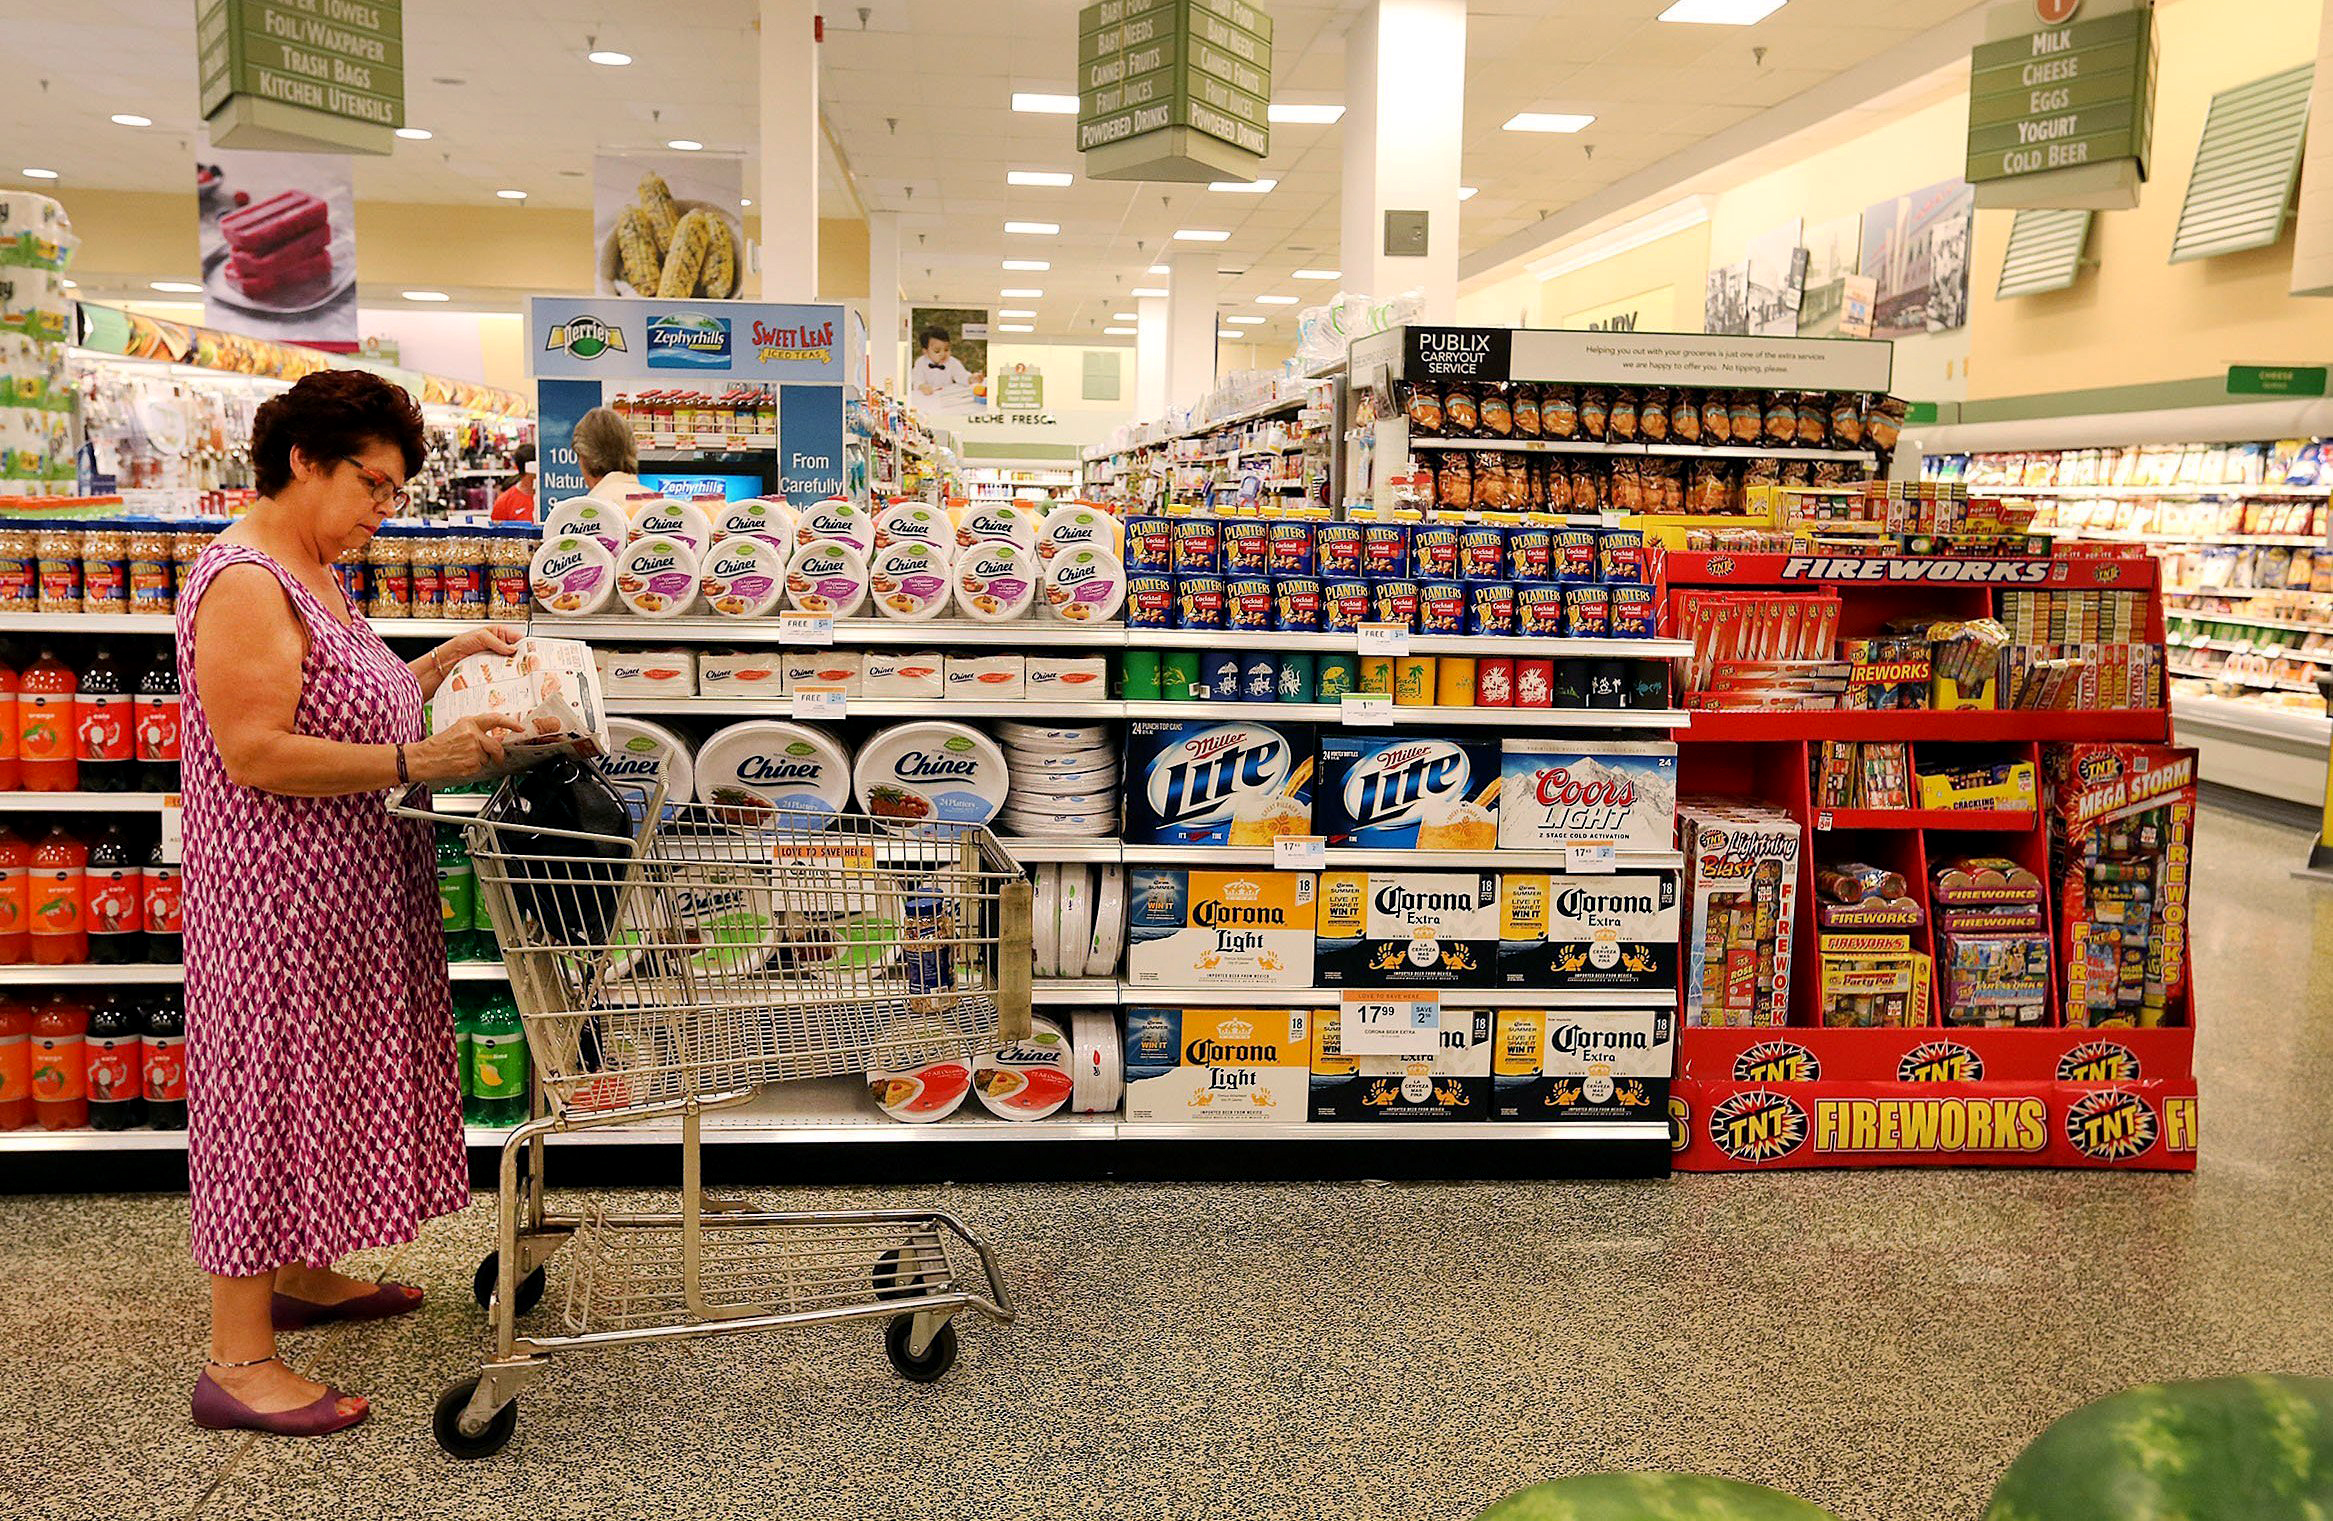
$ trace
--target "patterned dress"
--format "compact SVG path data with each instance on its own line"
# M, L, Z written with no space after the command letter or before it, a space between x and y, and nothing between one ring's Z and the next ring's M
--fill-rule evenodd
M179 602L177 649L183 704L185 1002L193 1259L205 1272L244 1277L294 1262L323 1267L357 1249L411 1240L423 1220L463 1207L469 1193L453 1031L429 826L389 818L378 793L306 799L236 785L225 773L196 674L195 610L216 575L231 564L262 565L280 580L308 633L296 732L351 743L396 743L422 738L422 697L414 675L352 608L346 624L275 560L245 546L215 544L200 554Z

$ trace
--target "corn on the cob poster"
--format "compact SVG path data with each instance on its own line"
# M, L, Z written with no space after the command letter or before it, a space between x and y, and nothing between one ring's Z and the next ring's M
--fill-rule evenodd
M742 161L734 155L677 153L602 155L594 160L594 226L597 294L672 299L728 299L738 296L745 262L742 210Z

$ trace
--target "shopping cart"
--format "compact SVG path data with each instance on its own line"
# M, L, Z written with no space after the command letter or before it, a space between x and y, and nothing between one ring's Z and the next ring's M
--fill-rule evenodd
M952 1318L966 1309L1009 1323L1015 1306L988 1245L950 1214L904 1210L764 1212L707 1193L702 1180L703 1115L744 1104L768 1084L869 1073L901 1073L1029 1032L1030 887L986 828L779 812L756 804L667 803L660 787L625 788L629 827L619 834L549 828L527 821L508 782L466 832L479 892L500 942L538 1085L533 1118L511 1130L500 1154L497 1249L480 1264L473 1286L493 1325L493 1357L440 1396L433 1433L451 1456L487 1457L509 1441L519 1394L560 1354L718 1334L886 1317L885 1352L902 1377L931 1382L950 1367L958 1347ZM681 1179L678 1212L559 1214L544 1206L544 1138L613 1125L678 1129ZM563 1251L562 1334L520 1334L517 1321L544 1296L546 1265ZM915 1077L878 1080L888 1099L911 1101ZM445 823L409 798L393 812Z

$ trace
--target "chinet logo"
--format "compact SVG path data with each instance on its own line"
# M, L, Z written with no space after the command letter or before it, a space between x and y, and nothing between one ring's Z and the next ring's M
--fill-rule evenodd
M892 767L894 776L904 780L961 779L974 776L978 770L977 759L969 755L935 754L919 751L909 751L902 754Z
M1471 784L1471 771L1465 751L1447 741L1420 741L1392 746L1365 758L1348 772L1342 794L1344 809L1357 828L1387 828L1420 822L1428 802L1464 798Z
M822 763L765 755L749 755L740 762L737 773L740 782L786 782L815 780L824 768Z

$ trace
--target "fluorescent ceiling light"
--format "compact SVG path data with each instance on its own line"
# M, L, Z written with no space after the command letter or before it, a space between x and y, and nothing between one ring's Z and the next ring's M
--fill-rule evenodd
M1645 214L1526 265L1527 270L1541 281L1567 274L1641 247L1709 221L1708 201L1703 197L1691 197Z
M61 278L60 283L62 288L70 290L79 288L78 283L70 278Z
M702 151L704 144L699 141L685 138L669 140L666 145L669 149L687 152Z
M1166 275L1170 273L1169 267L1164 263L1155 263L1147 268L1146 273L1153 275Z
M1246 335L1237 329L1223 328L1217 330L1218 339L1243 339Z
M498 197L506 200L521 201L527 198L528 193L522 189L499 189L496 193Z
M1117 312L1112 314L1111 320L1117 322L1134 322L1139 320L1138 314L1134 312Z
M1065 188L1073 183L1074 176L1068 172L1015 170L1008 172L1008 184L1015 186Z
M1155 287L1136 287L1130 293L1137 298L1166 298L1169 294L1168 289Z
M1241 193L1260 194L1267 193L1276 187L1278 181L1273 178L1263 178L1250 182L1223 181L1209 182L1209 191L1221 193Z
M1256 297L1256 305L1293 305L1299 303L1299 298L1294 296L1279 294L1267 294Z
M1011 94L1011 109L1016 112L1048 114L1075 115L1079 108L1078 96L1071 95L1016 91Z
M450 300L449 295L441 291L429 290L407 290L402 293L405 300L417 302L444 302Z
M1104 335L1115 336L1137 336L1137 328L1122 326L1107 326L1103 329Z
M633 62L632 56L623 52L610 50L596 50L587 54L588 61L601 66L616 67L627 66Z
M1475 197L1479 192L1478 187L1461 186L1458 192L1458 200L1463 203Z
M151 281L148 288L158 292L170 294L201 294L203 287L198 283L179 281Z
M1517 132L1562 133L1575 133L1582 130L1596 119L1592 114L1566 113L1520 112L1509 118L1502 126L1502 130Z
M1034 325L1013 323L1001 323L997 325L998 332L1013 333L1034 333Z
M1234 315L1223 319L1229 324L1241 326L1251 326L1263 324L1267 319L1261 316L1249 315Z
M413 127L400 127L395 130L395 136L401 139L415 141L426 141L432 139L433 134L430 130Z
M1033 318L1038 314L1032 309L1009 308L1000 310L995 314L1000 318Z
M1009 234L1039 235L1043 236L1058 235L1060 230L1059 224L1047 222L1007 220L1004 224L1004 231Z
M1031 288L1008 288L1000 291L1000 296L1007 299L1041 299L1044 294L1043 289Z
M1044 272L1050 269L1050 261L1021 259L1007 259L1002 261L1002 268L1009 271L1034 272Z
M1293 272L1292 278L1299 280L1320 281L1335 281L1341 279L1341 271L1318 269L1300 268Z
M1313 105L1272 102L1267 107L1267 120L1273 123L1312 124L1332 124L1340 120L1345 111L1343 105Z
M1212 243L1226 242L1230 235L1229 231L1197 228L1183 228L1176 231L1173 236L1179 240Z
M1752 25L1781 8L1786 0L1677 0L1655 18L1662 22L1744 26Z
M118 113L109 117L112 123L126 127L139 128L152 126L152 118L133 113Z
M28 167L22 170L24 177L39 180L55 180L59 178L59 172L52 169L36 167Z

